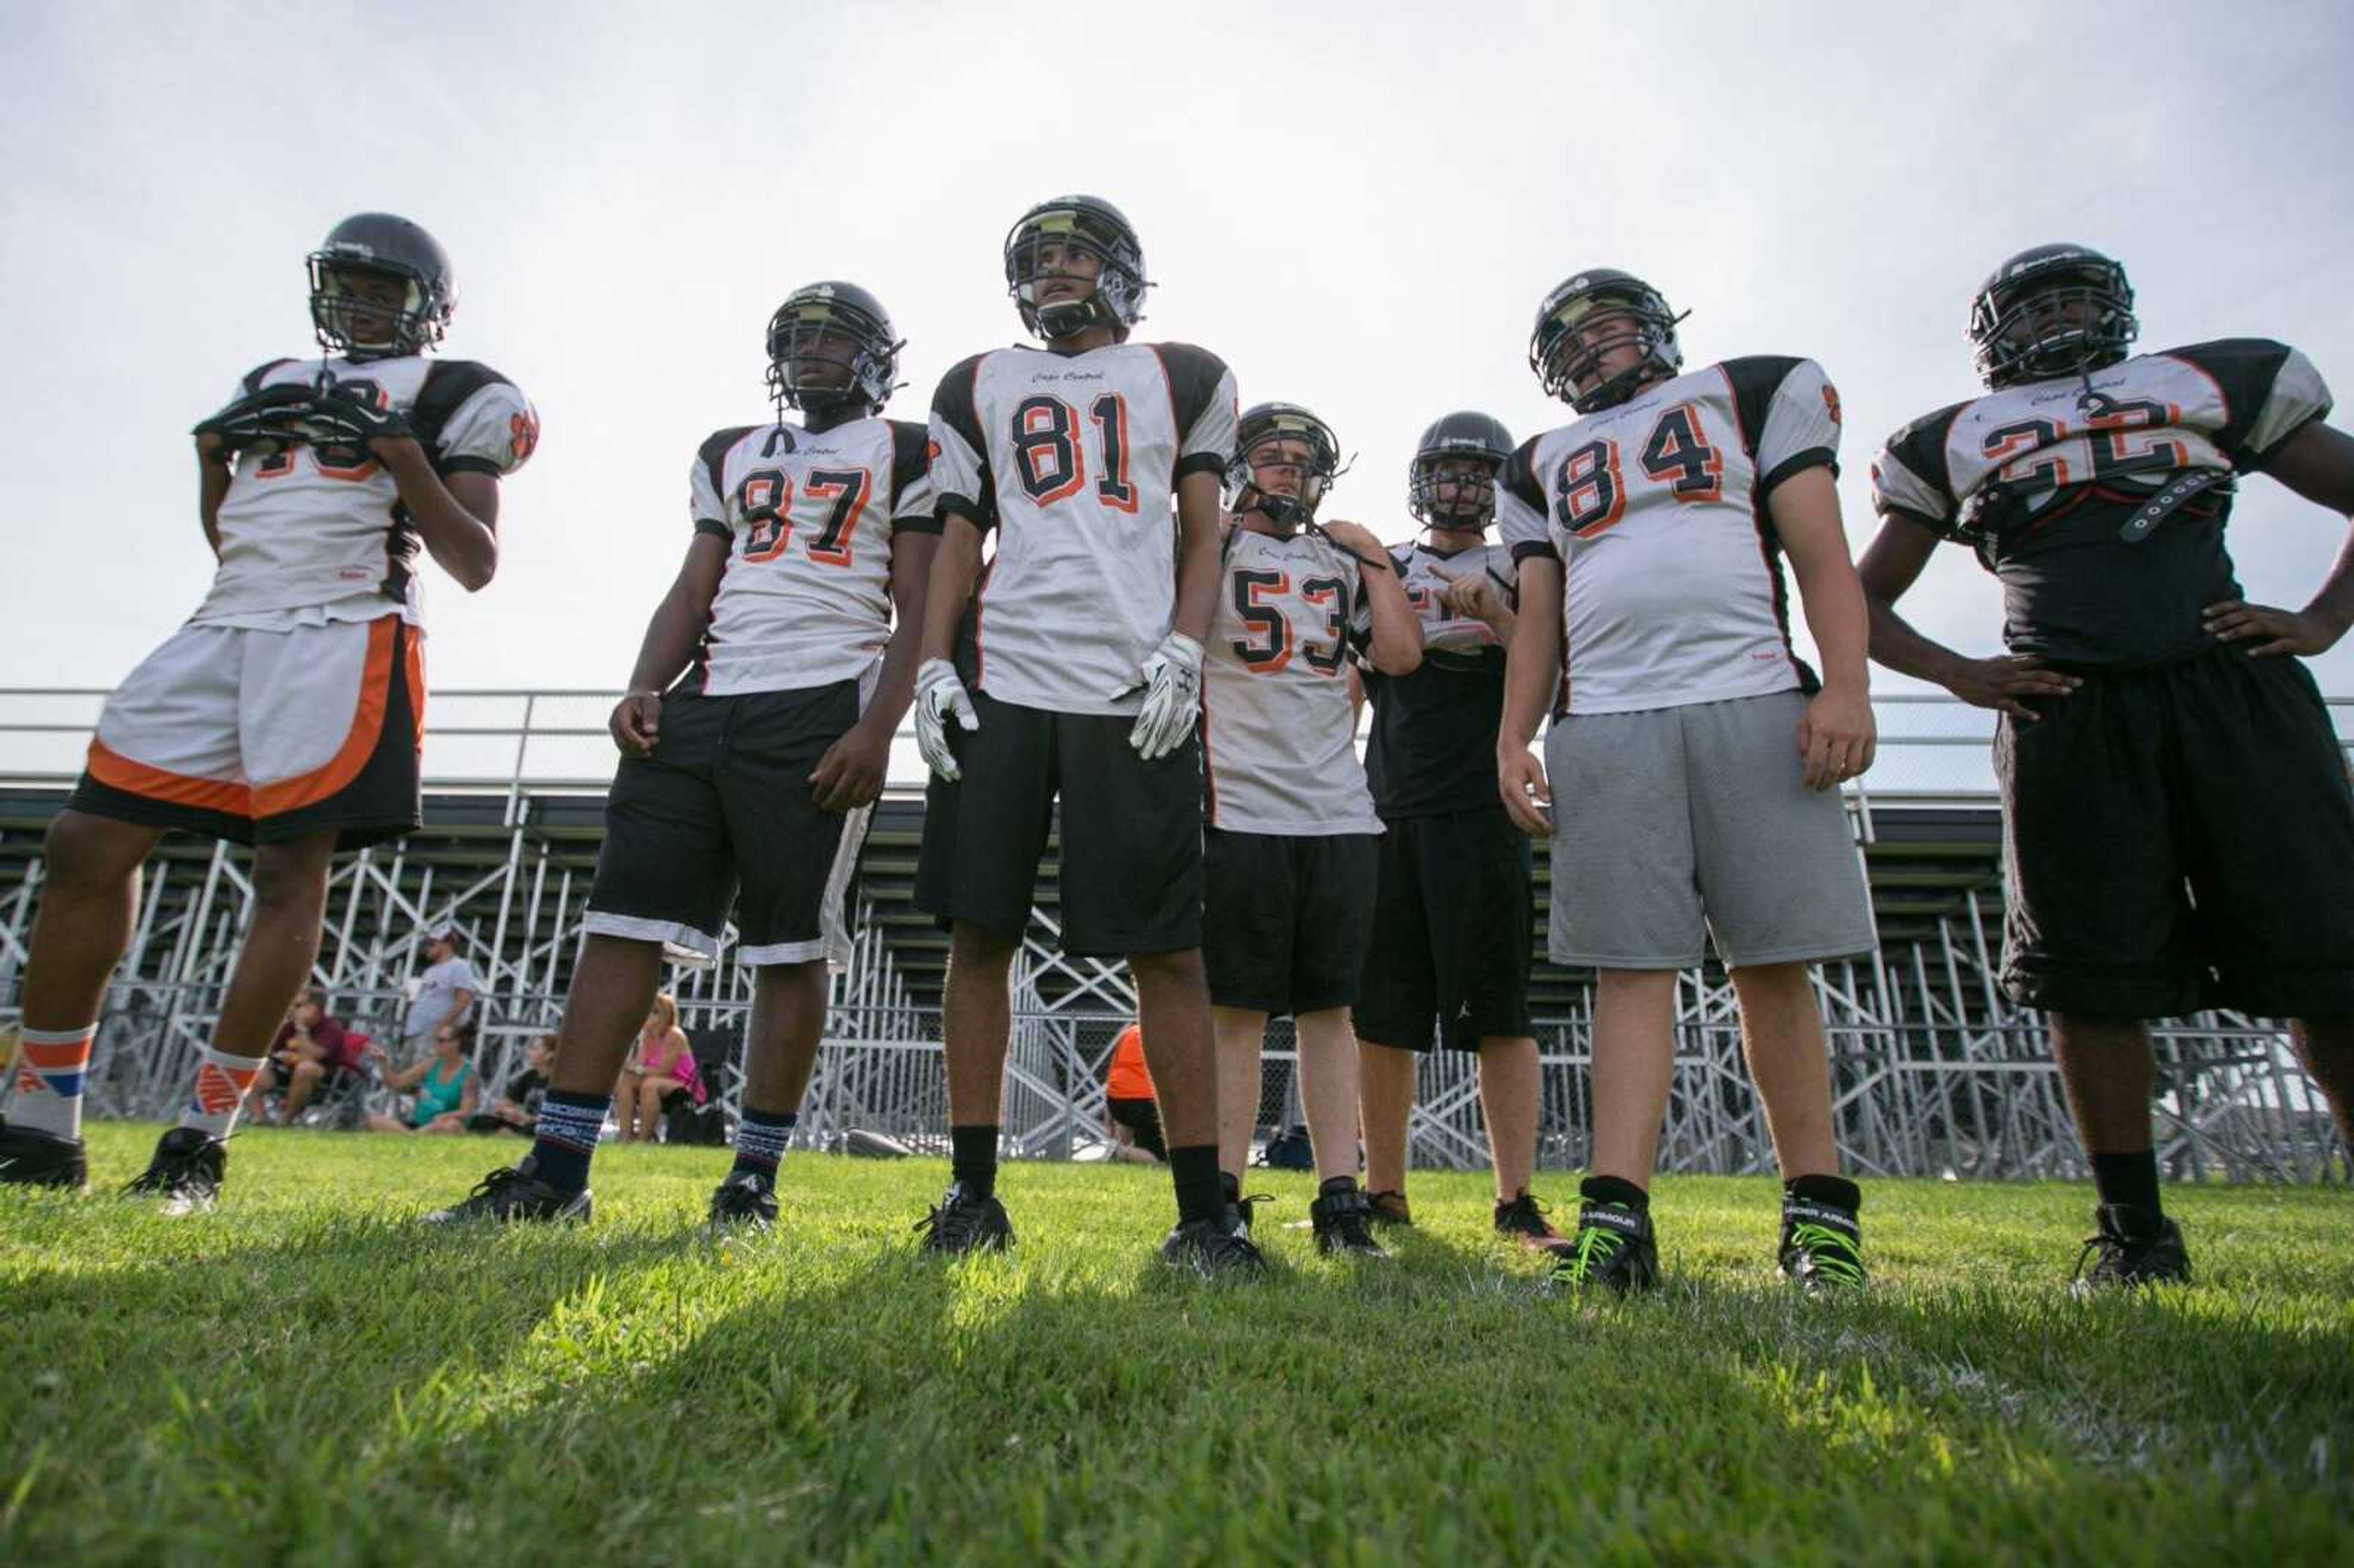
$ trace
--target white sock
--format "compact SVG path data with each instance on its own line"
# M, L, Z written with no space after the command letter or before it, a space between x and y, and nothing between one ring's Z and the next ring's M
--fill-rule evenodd
M206 1047L195 1080L191 1097L179 1120L179 1127L200 1128L216 1139L226 1139L234 1127L248 1091L268 1060L266 1055L249 1057L234 1055L209 1045Z
M27 1028L20 1029L15 1097L6 1118L7 1125L68 1139L79 1138L85 1080L97 1027L95 1022L76 1029L48 1031Z

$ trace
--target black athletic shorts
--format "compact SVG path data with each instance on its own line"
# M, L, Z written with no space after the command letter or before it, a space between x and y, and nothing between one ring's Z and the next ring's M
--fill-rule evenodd
M1289 836L1241 832L1210 827L1204 837L1204 961L1213 1004L1265 1012L1272 1016L1297 1015L1352 1005L1357 998L1373 914L1379 834Z
M962 777L952 784L935 776L929 781L915 902L945 927L960 920L1017 939L1028 925L1036 875L1060 796L1062 951L1097 957L1192 949L1201 944L1203 785L1199 738L1190 737L1168 757L1146 763L1129 745L1131 716L1065 715L1003 703L975 691L978 730L949 730Z
M1150 1098L1111 1098L1106 1102L1111 1121L1132 1131L1134 1145L1165 1162L1168 1156L1156 1101Z
M808 778L828 747L857 721L863 704L858 682L801 690L713 696L680 690L664 696L653 755L621 761L609 795L606 835L582 927L588 933L655 941L715 960L732 905L738 933L737 962L749 965L797 964L822 959L846 964L854 875L872 808L836 813L815 805Z
M1448 1047L1476 1050L1481 1037L1525 1038L1533 1033L1527 1001L1533 938L1532 847L1498 803L1460 812L1389 820L1379 842L1379 872L1373 927L1354 1014L1356 1033L1363 1042L1431 1050L1442 1025Z
M2328 715L2308 670L2294 657L2257 659L2221 646L2179 663L2130 673L2079 670L2084 683L2068 697L2035 700L2038 722L2000 721L1994 750L2004 805L2007 909L2002 987L2016 1001L2037 1009L2095 1016L2164 1018L2219 1006L2267 1016L2313 1018L2354 1015L2354 791Z

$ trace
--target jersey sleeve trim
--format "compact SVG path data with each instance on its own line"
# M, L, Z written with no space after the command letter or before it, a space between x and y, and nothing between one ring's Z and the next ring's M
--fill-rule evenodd
M280 367L293 363L292 357L281 357L266 362L249 372L241 378L240 385L244 395L250 396L260 391L266 377Z
M902 533L938 535L943 532L943 521L938 511L930 514L910 514L891 519L890 528L894 536Z
M1531 559L1549 559L1558 561L1560 557L1557 548L1549 541L1524 540L1514 543L1511 547L1511 555L1516 569L1522 563Z
M1212 406L1228 369L1222 360L1204 349L1186 344L1173 343L1151 345L1167 379L1172 402L1174 425L1181 446L1190 438L1198 423ZM1180 461L1179 472L1188 471L1183 463L1207 454L1197 453Z
M692 528L696 535L715 537L733 546L734 530L726 524L710 518L695 518Z
M1787 480L1810 468L1822 467L1829 469L1834 478L1840 473L1835 453L1829 449L1818 447L1800 451L1783 461L1757 482L1760 496L1768 495Z
M438 460L433 465L437 473L446 476L458 473L478 473L498 478L504 471L498 464L487 459L461 454Z
M1226 466L1225 461L1214 454L1206 452L1197 452L1180 458L1174 468L1174 476L1180 480L1190 474L1203 472L1222 475Z
M724 502L726 493L724 470L727 455L741 440L759 427L747 426L724 429L708 436L698 450L698 459L708 479L712 494Z

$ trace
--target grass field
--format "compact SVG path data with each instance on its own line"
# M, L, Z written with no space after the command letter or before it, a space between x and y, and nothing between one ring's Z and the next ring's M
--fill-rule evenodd
M1335 1265L1262 1218L1278 1271L1262 1285L1207 1286L1150 1261L1170 1206L1158 1171L1096 1166L1015 1166L1000 1181L1022 1241L1013 1255L943 1267L917 1258L908 1227L946 1181L943 1164L790 1158L785 1224L772 1236L713 1245L695 1224L725 1152L626 1148L599 1156L598 1221L588 1228L440 1234L402 1222L465 1191L499 1153L482 1142L260 1130L238 1138L222 1209L176 1223L109 1198L0 1192L0 1323L10 1369L0 1405L0 1561L896 1562L1891 1561L2347 1562L2354 1553L2354 1206L2347 1192L2206 1188L2176 1198L2202 1283L2158 1299L2073 1304L2061 1290L2092 1200L2078 1187L1876 1182L1866 1191L1872 1298L1837 1307L1792 1301L1772 1278L1773 1187L1753 1180L1670 1179L1657 1196L1670 1292L1623 1307L1547 1298L1535 1265L1489 1240L1483 1177L1418 1175L1417 1219L1386 1267ZM154 1129L104 1125L91 1140L101 1191L136 1172ZM1308 1178L1267 1176L1277 1221L1304 1216Z

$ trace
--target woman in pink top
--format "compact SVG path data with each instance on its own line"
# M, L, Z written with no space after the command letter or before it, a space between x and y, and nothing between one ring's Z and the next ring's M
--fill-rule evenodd
M620 1141L653 1140L662 1117L678 1096L686 1095L698 1106L704 1103L706 1094L685 1032L677 1023L678 1007L671 992L659 992L641 1031L636 1054L622 1073L615 1098Z

